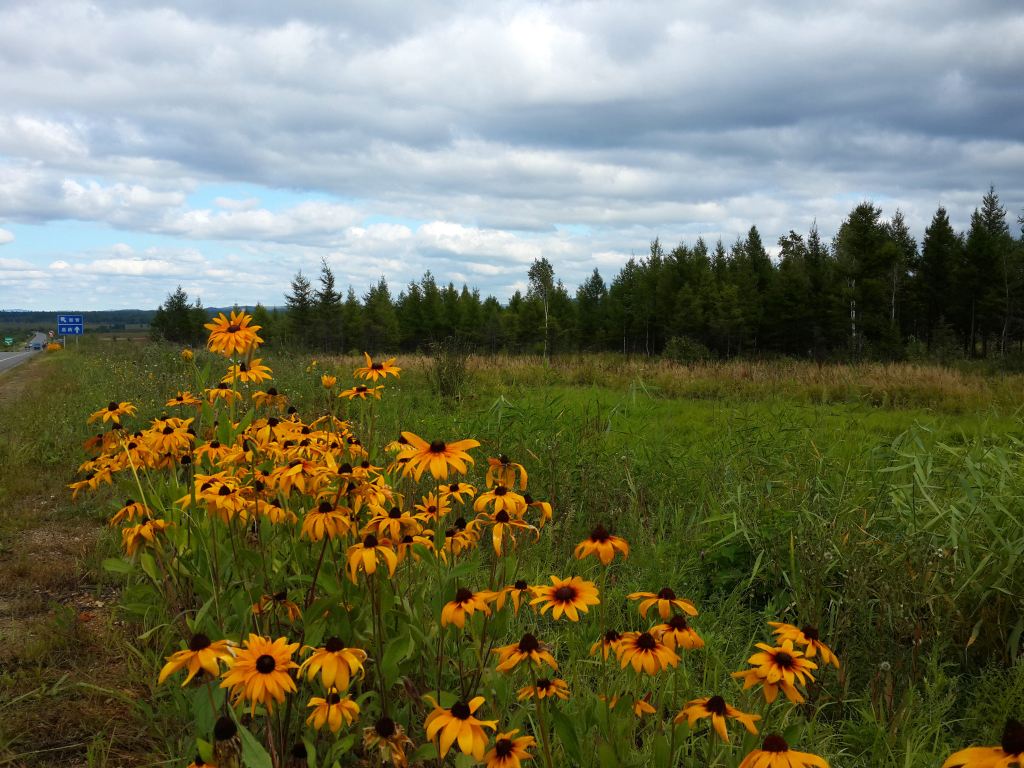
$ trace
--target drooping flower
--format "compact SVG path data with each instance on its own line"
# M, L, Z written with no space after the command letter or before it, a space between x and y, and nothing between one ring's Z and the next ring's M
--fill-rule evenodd
M535 539L539 538L539 532L536 527L516 517L510 516L509 512L504 509L498 512L489 514L484 513L477 517L479 522L492 527L492 543L496 553L500 558L506 537L514 549L516 543L515 531L529 531L534 533Z
M404 751L413 746L412 740L405 734L404 729L390 718L385 716L377 720L373 725L364 729L363 736L363 745L366 750L376 749L381 763L389 762L396 768L406 768L408 760Z
M203 402L188 391L181 391L179 390L176 395L165 403L165 407L186 406L197 406Z
M229 366L227 374L223 377L222 382L229 384L233 381L249 384L250 383L260 383L272 379L272 370L267 366L262 364L262 358L254 358L249 362L242 362Z
M704 647L704 641L688 623L685 617L680 614L676 614L667 622L655 626L649 631L673 650L680 648L691 650L699 649Z
M797 645L805 646L804 654L808 659L820 654L823 664L831 664L838 669L840 665L839 660L829 647L821 641L817 628L809 625L799 628L793 625L779 622L768 622L769 626L773 627L773 631L779 641L790 639Z
M238 312L232 311L229 318L222 313L204 326L210 333L207 346L212 351L228 357L244 354L251 349L255 349L264 340L255 333L262 327L252 324L252 317L244 312Z
M683 709L674 717L674 723L679 724L685 720L691 729L701 718L710 718L713 728L722 740L728 744L727 719L735 719L750 733L755 735L759 732L754 722L761 719L759 715L747 714L727 704L721 696L716 695L711 697L698 698L687 703Z
M123 544L127 554L131 558L142 546L155 546L157 539L157 535L173 525L170 521L159 519L150 519L140 524L123 528L121 532Z
M628 595L628 600L640 600L639 612L642 617L646 618L648 612L652 606L656 606L662 619L666 620L670 618L674 607L691 616L697 616L698 612L693 603L688 600L678 597L671 588L664 587L658 593L646 592L636 592Z
M301 610L298 605L289 599L286 591L280 591L273 594L266 594L262 595L259 601L252 605L252 611L254 615L265 615L272 612L279 611L283 611L286 615L289 621L294 622L300 620L302 615Z
M329 390L334 388L336 386L337 380L336 376L329 374L322 374L321 377L321 383L322 387Z
M621 634L617 631L613 629L609 629L604 633L600 639L593 644L590 649L590 655L594 655L601 654L603 660L607 660L610 654L617 651L622 638Z
M368 574L375 574L379 563L383 563L387 568L389 576L393 576L398 562L397 554L387 539L378 540L376 536L371 534L364 537L363 541L349 547L347 551L347 561L352 582L357 583L357 572L362 571Z
M563 679L557 678L552 679L546 678L541 678L536 680L533 685L524 687L519 690L516 699L521 701L532 698L540 699L551 698L556 698L567 701L570 695L568 685Z
M468 702L458 701L449 709L441 708L432 697L426 696L434 708L425 721L426 738L437 743L439 755L443 760L455 742L463 753L471 755L478 760L482 760L488 739L483 729L488 728L496 732L497 720L479 720L474 715L485 701L484 697L478 696Z
M503 485L511 488L515 486L518 478L520 490L526 490L528 478L526 470L521 464L513 462L503 453L496 457L491 457L487 459L489 465L485 479L487 486L492 487Z
M368 387L364 385L357 385L339 393L338 397L353 400L357 399L364 400L371 398L380 400L382 396L383 386Z
M579 621L579 612L588 612L590 606L599 604L598 591L594 583L575 576L563 580L553 575L550 577L552 584L532 588L534 596L531 605L541 604L541 614L545 613L548 609L552 609L552 618L558 620L564 613L571 621Z
M237 652L221 683L221 687L228 688L236 704L245 699L251 703L250 713L254 713L257 703L262 704L271 712L274 702L283 703L287 693L295 692L296 686L289 670L299 668L292 658L300 643L290 643L283 637L274 640L250 633L244 649Z
M629 547L627 542L621 538L610 534L604 526L600 524L593 529L588 538L579 543L574 550L574 556L579 560L591 555L598 557L602 564L607 565L611 563L617 550L624 558L629 556Z
M324 500L316 507L307 512L302 524L300 535L315 542L321 541L325 536L330 539L346 536L352 528L352 522L349 509L345 507L336 507L329 501Z
M466 618L478 610L489 616L491 612L483 593L473 593L470 589L460 588L456 592L454 599L444 605L441 615L441 627L453 624L460 629L464 628Z
M558 670L558 664L546 646L539 641L532 633L527 632L522 637L519 642L493 649L492 653L497 654L499 658L499 663L496 668L498 671L505 672L510 671L523 661L528 661L537 666L547 664L553 670Z
M753 655L748 659L751 669L732 673L732 677L743 678L745 690L759 684L763 684L763 693L768 704L775 701L780 687L789 700L795 703L803 703L804 699L795 686L795 682L805 686L807 680L815 680L811 671L818 666L805 658L803 652L796 650L791 640L785 640L780 647L774 647L761 643L755 644L761 651Z
M363 665L367 657L365 650L353 647L347 647L337 636L331 636L320 649L309 646L302 648L303 652L314 651L299 667L299 675L306 674L309 680L313 680L319 673L325 688L333 687L343 691L347 690L352 679L365 673Z
M230 662L233 658L227 640L211 641L206 635L199 633L192 636L186 650L176 652L167 658L167 662L161 670L158 680L158 684L162 684L170 675L181 669L186 669L188 673L183 682L182 687L188 684L201 669L214 678L220 674L220 662Z
M738 768L829 768L828 763L821 757L808 753L791 750L783 737L777 734L771 734L765 738L761 749L755 749L745 756Z
M669 667L675 667L679 662L679 656L670 648L649 632L627 632L622 635L616 650L620 665L623 669L630 664L637 673L643 672L653 675Z
M360 711L358 704L349 697L342 697L337 690L332 688L325 697L311 697L308 703L308 707L314 708L312 713L307 717L306 722L316 730L320 730L326 724L333 733L337 733L341 728L343 724L351 724L358 718Z

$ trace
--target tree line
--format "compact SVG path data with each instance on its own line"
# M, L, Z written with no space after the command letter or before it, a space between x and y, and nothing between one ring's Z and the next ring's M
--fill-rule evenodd
M979 357L1024 350L1024 239L1011 233L1006 210L991 187L971 216L969 231L955 232L946 210L939 206L918 243L899 209L888 220L871 201L854 206L831 241L823 240L814 224L805 235L792 230L778 240L778 256L771 258L755 225L728 248L720 240L711 246L700 237L693 245L681 243L668 251L657 238L643 258L630 258L608 284L597 269L571 294L546 258L536 259L529 269L527 291L517 291L504 303L469 287L439 282L430 271L394 294L383 277L360 297L351 286L343 294L325 260L314 282L300 271L291 282L282 308L255 307L253 311L267 341L320 352L422 350L451 338L472 351L540 353L605 351L684 358L783 355L819 359L898 359L915 354ZM169 339L173 325L194 330L206 313L198 304L191 305L180 287L159 310L153 329Z

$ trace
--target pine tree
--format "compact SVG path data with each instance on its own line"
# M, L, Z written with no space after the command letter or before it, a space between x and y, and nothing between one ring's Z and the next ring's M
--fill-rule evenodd
M315 292L315 301L312 311L313 320L316 330L318 347L325 352L336 352L344 349L343 328L342 296L335 288L335 277L325 258L321 261L321 270L319 278L320 287Z
M285 296L287 311L287 325L289 335L293 342L301 347L309 347L315 336L313 325L314 317L313 309L314 305L314 295L309 281L300 270L290 283L291 293Z

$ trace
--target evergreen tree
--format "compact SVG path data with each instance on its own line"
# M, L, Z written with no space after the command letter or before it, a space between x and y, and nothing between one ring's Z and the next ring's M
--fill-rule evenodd
M179 284L174 292L170 293L165 301L158 309L151 322L151 335L155 338L182 344L195 344L200 342L206 333L203 326L209 319L198 298L196 305L190 305L188 295Z
M578 343L581 350L593 350L601 348L604 344L604 317L608 292L599 272L596 267L590 277L578 287L576 294L576 302L578 321Z
M380 353L392 349L397 345L399 337L398 319L385 277L383 275L377 284L371 288L364 297L363 316L363 332L364 348L371 353Z
M300 270L290 283L291 293L285 296L287 311L287 323L289 335L292 341L301 347L309 347L315 335L313 324L314 318L314 294L310 283Z
M336 289L335 277L325 258L321 261L321 270L319 278L320 287L315 292L315 301L312 311L313 321L317 335L317 345L323 352L336 352L344 349L343 326L342 296Z

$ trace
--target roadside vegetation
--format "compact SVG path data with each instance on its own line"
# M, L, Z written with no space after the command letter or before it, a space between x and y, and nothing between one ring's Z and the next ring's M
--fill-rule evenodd
M434 356L399 357L400 377L352 379L365 359L267 353L273 381L228 384L246 397L210 394L227 369L224 357L199 350L187 361L175 346L83 342L81 351L56 352L0 379L3 556L0 671L0 764L146 765L226 762L233 748L248 766L283 765L303 751L310 765L378 765L402 752L414 762L497 765L497 747L529 753L535 765L739 765L777 732L790 747L838 766L937 766L968 744L998 745L1007 721L1024 719L1024 532L1019 411L1024 379L912 364L703 363L690 366L609 356L479 358L436 347ZM182 440L168 466L115 442L106 447L111 458L136 452L108 484L73 469L89 458L81 443L109 427L110 404L129 431L149 429L155 417L193 418L194 439L179 422L159 422ZM819 646L811 679L767 703L765 678L736 678L763 643L777 656L785 641L767 622L810 628L841 663L833 667ZM240 664L270 656L281 669L339 650L335 637L356 661L344 683L306 665L292 693L281 674L281 701L246 684L260 675ZM394 458L415 456L416 441L393 445L403 429L431 443L470 439L468 474L447 463L448 478L406 477ZM752 717L757 737L732 718L726 745L703 717L672 722L687 703L716 696ZM459 720L477 695L485 697L473 716L494 724L447 745L426 731ZM235 643L184 688L190 646ZM679 599L641 615L628 595L665 589ZM292 405L309 433L270 439L286 422ZM564 680L569 696L537 699L538 680ZM542 589L552 576L579 577L573 596ZM311 464L305 489L283 479L299 458ZM288 401L252 406L251 393L272 387ZM530 645L527 634L542 645L506 670L496 667ZM504 521L498 517L496 486L514 499ZM560 600L589 611L552 619ZM476 487L460 501L450 496L455 479ZM430 495L447 498L452 512L430 511ZM631 666L636 657L655 659L650 675ZM328 448L300 458L303 439ZM384 474L366 474L351 473L365 459ZM199 405L167 405L187 390ZM609 630L637 633L601 644ZM508 458L488 480L489 459ZM66 485L84 481L73 503ZM317 513L333 521L314 531ZM346 439L358 435L366 457ZM242 499L232 513L223 496ZM401 551L404 535L421 537Z

